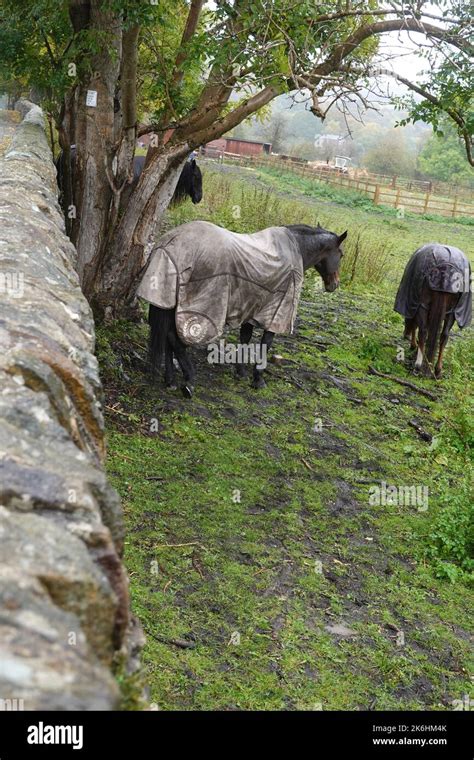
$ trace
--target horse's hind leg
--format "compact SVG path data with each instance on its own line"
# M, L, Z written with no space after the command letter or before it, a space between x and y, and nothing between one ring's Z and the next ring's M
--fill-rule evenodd
M271 347L274 337L274 333L269 331L264 331L261 341L262 355L262 359L266 365L266 357L268 352ZM263 378L264 367L259 368L256 364L253 373L253 379L252 386L257 389L264 388L266 384Z
M428 309L420 307L417 314L418 330L418 349L414 369L417 373L421 371L425 354L425 348L428 332Z
M172 390L176 390L177 386L176 383L175 370L173 360L173 351L172 346L170 342L167 337L165 352L165 374L164 378L166 387Z
M185 382L181 389L183 394L186 398L191 398L193 394L195 381L195 369L192 361L188 355L184 344L181 345L175 349L176 356L184 376Z
M416 347L416 318L412 318L410 319L405 319L405 329L403 338L410 339L410 348L415 351Z
M251 339L253 332L253 325L249 323L243 323L240 328L240 332L239 341L241 345L248 344ZM246 363L240 362L236 364L235 373L237 378L244 378L247 374L247 368Z
M435 377L438 378L442 375L443 358L443 354L448 340L450 331L453 326L455 319L454 311L446 315L443 327L440 338L439 353L437 361L435 368Z
M182 388L183 395L189 399L193 395L195 378L195 369L192 361L187 353L185 344L180 340L176 332L176 328L169 333L169 339L173 351L176 356L184 377L185 384Z

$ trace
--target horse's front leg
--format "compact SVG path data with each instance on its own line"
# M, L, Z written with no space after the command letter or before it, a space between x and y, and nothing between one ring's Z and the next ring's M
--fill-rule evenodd
M266 367L266 357L272 345L274 337L274 333L269 331L264 331L261 341L261 358ZM253 373L253 381L252 386L257 389L264 388L266 384L263 378L264 367L259 368L256 364Z
M253 325L249 323L243 323L240 328L239 341L241 345L248 344L252 337L253 331ZM237 362L235 370L235 374L238 379L244 378L247 374L247 365L243 362Z

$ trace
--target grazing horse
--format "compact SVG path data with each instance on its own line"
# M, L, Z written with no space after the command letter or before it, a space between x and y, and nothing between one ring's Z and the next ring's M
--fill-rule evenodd
M313 266L322 277L326 291L332 292L339 286L339 267L342 254L340 247L348 231L339 236L318 226L298 225L271 227L253 234L238 234L207 222L195 221L180 226L168 232L154 244L137 293L150 303L149 316L150 331L149 352L153 374L159 369L164 354L165 362L165 385L175 389L173 353L177 359L184 376L183 395L191 398L194 388L195 372L193 364L186 351L187 345L211 345L223 332L225 326L240 327L240 345L250 342L254 326L264 328L260 349L265 353L271 346L275 333L292 332L305 271ZM264 387L263 368L256 363L253 373L253 388ZM236 368L238 377L246 374L242 361Z
M410 339L412 350L418 349L414 368L417 373L423 369L425 374L431 375L437 346L439 341L439 351L434 373L436 378L441 377L444 351L448 340L449 333L455 321L461 329L470 324L472 316L472 294L470 286L471 269L468 259L462 251L454 247L430 242L418 249L413 255L406 266L396 297L394 309L405 317L405 328L404 337ZM418 341L415 339L418 328Z
M182 201L188 195L192 200L193 204L198 204L202 199L203 194L202 189L202 173L194 158L186 162L182 170L170 203L174 205ZM133 163L133 180L123 191L120 204L124 207L136 185L145 163L145 156L135 156ZM55 162L57 173L57 180L60 191L62 190L63 168L63 155L61 152ZM75 144L71 148L71 163L74 170L75 152L76 154Z

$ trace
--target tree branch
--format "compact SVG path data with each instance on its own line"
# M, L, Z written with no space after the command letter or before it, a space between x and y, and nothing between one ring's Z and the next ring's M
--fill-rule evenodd
M122 52L120 78L121 100L121 105L123 120L123 129L126 130L136 127L136 92L137 70L138 48L139 26L135 25L124 30L122 38Z
M435 96L423 87L412 82L394 72L388 70L383 73L391 76L430 102L449 115L452 120L457 124L465 144L466 154L470 165L474 167L474 158L472 150L472 138L464 120L460 114L456 110L446 106Z
M191 147L196 147L204 143L217 138L224 134L254 113L267 104L281 93L281 89L275 86L268 86L245 101L224 116L213 121L213 123L205 128L189 135L187 139Z
M343 42L335 46L327 59L313 70L312 74L316 76L328 74L337 69L345 58L353 52L362 42L370 37L393 31L408 31L417 32L434 37L456 47L462 51L473 55L474 47L466 40L462 39L446 30L430 24L420 24L419 20L412 18L397 18L376 22L362 26L358 29Z
M229 98L233 86L239 75L226 73L227 79L218 71L212 69L196 106L182 122L164 127L151 124L142 126L138 131L139 136L154 131L162 132L167 128L176 128L173 140L177 143L186 140L195 146L221 135L261 108L282 92L281 87L267 86L225 115L220 115ZM324 80L328 80L324 90L330 85L329 76L342 71L348 64L343 62L367 39L392 31L417 32L450 44L465 52L472 51L472 45L466 40L449 30L430 24L425 23L415 16L405 16L367 23L354 30L345 40L331 47L329 55L306 76L301 72L293 72L293 83L303 85L311 90ZM396 14L397 8L390 10L371 14L366 10L339 11L339 15L362 16ZM319 116L323 115L316 96L313 100L313 112ZM461 118L457 113L457 123L461 131L465 128ZM202 4L196 3L196 9ZM419 92L426 98L425 92ZM333 14L325 14L332 18Z
M182 37L179 49L175 60L174 69L172 77L172 81L173 85L178 85L182 81L184 74L182 66L187 57L187 53L185 47L193 36L197 27L204 2L204 0L192 0Z

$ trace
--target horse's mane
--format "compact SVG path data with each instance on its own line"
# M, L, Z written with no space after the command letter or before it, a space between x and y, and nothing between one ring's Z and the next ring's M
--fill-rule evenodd
M286 228L293 232L300 234L307 235L323 234L336 235L320 226L315 227L305 224L291 224L289 225L285 225Z
M181 178L185 179L190 178L194 175L198 176L202 174L198 165L195 161L186 161L181 174Z

